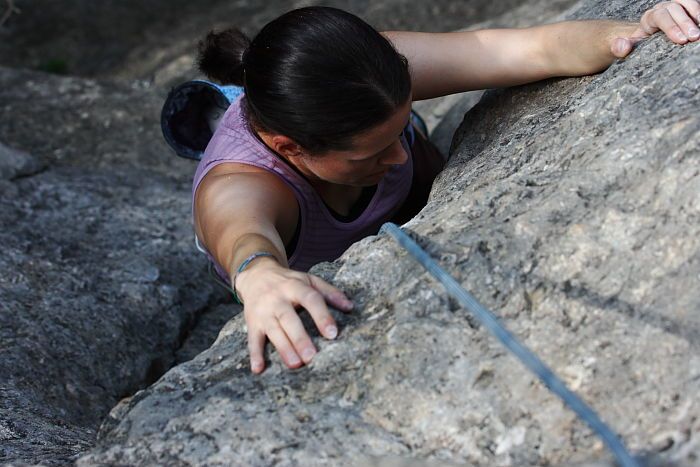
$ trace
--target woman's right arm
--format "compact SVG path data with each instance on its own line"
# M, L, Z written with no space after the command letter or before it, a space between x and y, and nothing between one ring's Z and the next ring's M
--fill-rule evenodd
M288 268L284 245L293 235L298 219L298 206L292 190L275 176L265 172L240 172L230 173L225 170L217 170L220 166L208 173L198 187L195 199L195 227L198 237L219 264L225 267L232 279L241 263L255 252L270 252L274 257L257 257L236 279L235 288L244 305L244 316L247 324L251 371L259 374L264 368L263 354L266 338L271 341L289 368L296 368L311 360L316 350L296 311L296 307L303 307L308 311L322 335L332 340L337 334L337 326L325 303L348 312L353 305L341 291L317 277L309 274L293 271Z

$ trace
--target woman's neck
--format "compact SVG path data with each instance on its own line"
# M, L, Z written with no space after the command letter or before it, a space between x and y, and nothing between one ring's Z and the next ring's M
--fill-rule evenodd
M347 204L342 201L355 200L361 195L362 187L351 186L332 183L321 179L311 172L303 165L295 162L297 158L287 157L283 154L275 150L275 146L273 140L274 135L252 129L254 136L260 141L272 152L283 160L305 178L323 199L330 204ZM341 207L340 211L345 211Z

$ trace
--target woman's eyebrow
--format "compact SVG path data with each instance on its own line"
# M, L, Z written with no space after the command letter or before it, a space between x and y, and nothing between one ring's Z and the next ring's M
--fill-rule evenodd
M376 152L370 155L366 156L356 159L351 159L354 161L362 161L370 159L376 156L377 154L393 144L394 142L393 140L390 144ZM406 122L402 127L401 131L398 137L402 136L406 128L411 122L411 114L409 114L409 116Z

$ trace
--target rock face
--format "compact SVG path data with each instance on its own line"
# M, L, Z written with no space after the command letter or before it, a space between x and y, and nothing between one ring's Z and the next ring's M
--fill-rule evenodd
M533 1L503 0L498 2L478 0L465 1L443 0L420 2L413 0L332 0L323 2L303 0L240 1L220 0L150 0L146 3L139 0L72 0L68 4L60 2L39 4L28 0L14 0L22 13L11 15L4 26L0 28L0 62L8 66L37 69L104 79L138 79L173 85L192 77L193 45L210 29L235 25L249 34L257 32L263 25L288 10L307 5L320 4L341 8L361 16L380 29L418 29L426 31L449 31L492 18ZM550 5L555 9L573 0L551 0Z
M405 227L452 273L609 422L636 454L646 454L663 464L698 465L700 453L700 317L700 222L700 77L699 43L678 47L659 35L643 42L628 59L593 77L554 80L487 94L465 118L455 138L451 162L436 183L428 206ZM110 464L149 465L349 465L399 457L472 465L568 465L607 459L602 443L435 283L390 238L371 237L351 247L340 260L313 270L349 292L359 306L352 315L336 314L342 330L336 342L314 337L320 351L310 366L288 372L273 351L268 368L260 377L249 373L243 317L231 320L210 349L169 371L156 383L113 410L102 430L99 445L77 463L81 466ZM635 17L652 2L584 0L568 13L569 18Z
M222 298L212 287L192 242L189 209L191 165L170 155L155 130L142 131L142 125L160 104L159 97L123 86L102 86L94 82L0 68L0 113L3 123L0 138L10 145L0 145L1 250L0 267L0 461L26 461L61 465L93 444L98 424L119 400L154 381L176 361L176 352L200 310Z
M371 237L352 247L341 259L313 270L347 291L359 305L352 315L336 314L342 334L332 343L313 334L320 351L310 366L288 372L273 351L263 376L250 375L243 317L231 319L208 351L211 333L238 310L210 282L191 240L189 194L193 164L175 158L162 142L156 120L165 89L64 77L0 68L0 242L0 462L66 464L91 447L101 422L98 446L77 461L78 465L296 465L567 465L608 459L600 441L387 237ZM611 424L635 453L649 453L659 464L700 465L700 288L700 149L699 44L675 46L659 35L642 43L632 56L594 77L556 80L489 93L466 116L454 140L451 163L436 182L429 205L405 228ZM184 43L200 35L200 27L178 25L183 41L164 48L156 32L147 33L144 47L126 49L81 74L103 77L123 69L122 78L143 78L165 83L190 73ZM413 9L407 2L378 2L366 14L381 27L427 28L429 2ZM651 2L582 0L566 16L572 18L636 18ZM255 17L249 4L213 1L189 12L196 26L225 11L247 14L254 25L288 6L281 2ZM547 16L539 3L517 7L489 25L518 25ZM459 16L477 3L434 6L452 13L438 29L462 27L470 21ZM441 140L447 136L444 101L423 106ZM492 3L486 14L499 13L519 2ZM0 41L0 54L11 54L12 41ZM35 67L30 53L23 62L2 62ZM35 18L50 14L51 8L38 9ZM165 62L183 56L183 66ZM365 3L335 6L359 8Z
M221 326L239 310L207 277L204 258L193 248L189 201L193 163L176 158L163 142L158 125L159 112L169 84L192 76L193 45L207 29L236 23L252 33L266 21L301 2L247 2L159 0L145 4L131 0L42 4L15 0L21 11L0 27L0 62L23 70L0 67L0 237L3 247L0 257L0 462L57 465L71 463L94 443L98 426L104 421L104 446L114 443L110 433L145 393L133 394L157 380L171 365L191 359L210 345ZM330 3L359 13L378 27L429 30L455 29L506 11L503 24L524 25L550 16L573 0L556 0L554 9L529 8L519 1L496 2L412 1L362 2L338 1ZM427 102L425 109L436 125L447 107ZM371 434L394 440L369 420L365 437L372 444ZM25 69L36 68L83 77L61 77ZM343 436L344 424L330 421L337 436ZM450 131L442 127L444 144L450 143Z

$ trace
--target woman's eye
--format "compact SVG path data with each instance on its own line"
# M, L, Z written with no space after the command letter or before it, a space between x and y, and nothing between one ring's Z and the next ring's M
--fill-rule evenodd
M363 163L368 161L374 158L377 155L373 155L373 156L366 157L361 159L350 159L351 162L358 163Z

